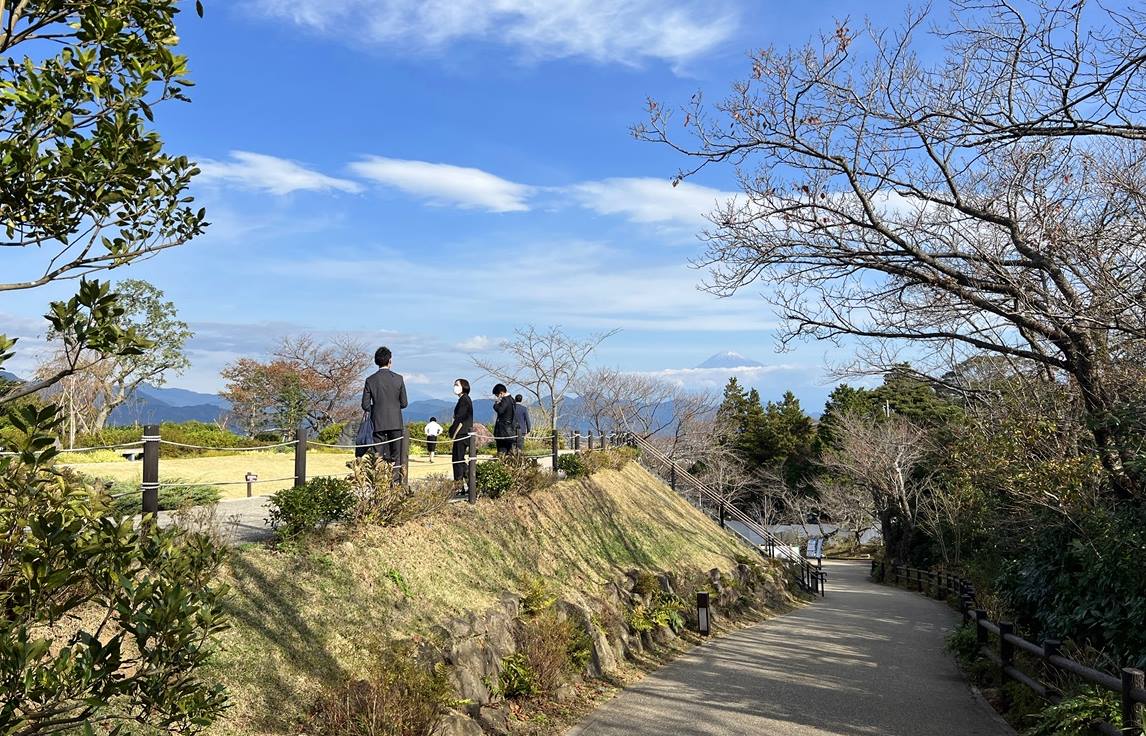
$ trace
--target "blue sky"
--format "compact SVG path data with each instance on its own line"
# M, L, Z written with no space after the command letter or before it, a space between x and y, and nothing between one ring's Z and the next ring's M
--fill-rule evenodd
M667 150L633 140L628 127L642 120L645 97L681 103L698 89L716 100L747 71L746 49L800 43L855 10L855 3L821 0L808 3L669 0L451 0L229 0L212 0L203 20L184 12L179 29L195 82L192 105L170 103L157 110L157 122L171 151L189 154L204 169L193 190L212 224L206 237L117 274L149 280L167 293L197 334L190 347L193 367L171 384L209 392L221 388L218 369L239 356L262 356L284 334L345 332L394 348L397 366L421 394L445 396L455 375L475 376L467 354L488 349L518 326L560 324L575 333L621 328L601 349L596 362L718 388L728 376L689 370L717 351L734 350L768 365L742 377L771 399L790 387L815 411L831 386L825 365L845 359L833 345L805 344L784 355L775 353L775 316L757 292L722 300L696 290L703 274L688 267L706 211L736 187L732 169L712 169L674 189L668 182L682 162ZM26 350L10 368L27 373L47 299L67 296L68 285L5 296L0 305L0 331L23 336ZM871 8L881 22L899 18L908 4L892 0Z

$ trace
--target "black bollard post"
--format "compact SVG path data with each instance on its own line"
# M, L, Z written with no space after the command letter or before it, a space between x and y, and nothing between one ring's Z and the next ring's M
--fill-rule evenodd
M160 441L160 429L158 425L148 425L144 427L143 438L142 498L143 526L149 526L155 523L155 516L158 512L159 461Z

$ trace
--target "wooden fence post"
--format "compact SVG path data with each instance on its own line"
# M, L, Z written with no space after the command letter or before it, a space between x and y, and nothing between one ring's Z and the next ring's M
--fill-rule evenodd
M1000 686L1006 682L1007 678L1006 669L1012 665L1014 660L1014 646L1007 640L1007 636L1014 632L1014 627L1013 623L1001 620L998 624L1000 641L999 648L1000 663L999 678Z
M476 503L477 497L477 488L476 484L477 480L476 472L477 462L477 442L476 435L471 432L468 441L468 460L467 467L468 489L468 499L469 503Z
M160 431L160 427L156 425L148 425L144 427L143 436L142 503L143 524L148 527L155 522L155 515L158 511Z
M945 593L941 584L941 573L936 572L933 573L934 589L934 597L938 600L944 600L946 597Z
M300 425L296 431L294 473L295 477L294 486L297 487L304 485L307 480L306 460L307 452L307 443L308 433L306 427Z
M675 461L670 461L670 488L674 491L676 491L677 481L677 477L676 466Z
M581 441L581 434L579 430L575 430L573 434L572 444L572 448L575 452L580 451Z
M981 646L986 644L988 640L988 633L985 627L982 626L982 622L987 619L987 612L983 609L975 609L974 614L976 625L976 631L977 643Z
M594 436L591 430L590 430L587 436L588 443L587 444L588 451L593 451L594 447Z
M600 438L600 449L604 450L608 449L609 444L608 441L608 435L602 431Z
M1142 733L1143 721L1141 716L1142 710L1131 694L1132 689L1143 689L1146 685L1146 678L1142 670L1131 668L1121 668L1121 695L1122 733L1126 736L1138 736Z
M558 472L559 442L558 431L554 428L551 439L551 449L552 471L555 476Z

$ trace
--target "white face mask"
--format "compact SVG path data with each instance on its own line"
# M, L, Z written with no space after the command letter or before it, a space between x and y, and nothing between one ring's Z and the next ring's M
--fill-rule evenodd
M454 387L454 391L455 395L459 395L460 396L463 392L463 390L461 386L455 383Z

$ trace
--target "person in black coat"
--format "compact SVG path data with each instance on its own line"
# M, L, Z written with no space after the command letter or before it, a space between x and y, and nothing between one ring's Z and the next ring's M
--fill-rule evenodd
M494 429L494 433L498 454L509 454L514 448L517 433L515 420L516 412L516 403L508 393L507 387L499 382L493 389L493 395L497 398L493 407L496 416Z
M454 481L467 479L467 471L465 459L469 445L469 437L473 429L473 405L470 396L470 384L465 378L458 378L454 384L454 393L459 397L454 409L453 419L448 431L448 435L451 441L451 456Z
M379 443L376 448L379 456L394 464L400 454L400 442L394 441L402 436L404 428L402 410L409 406L403 377L391 370L392 360L392 352L386 347L380 347L375 354L374 360L379 370L367 378L362 397L362 410L370 412L373 425L373 443Z
M514 397L515 407L515 432L517 436L515 447L518 453L523 453L525 449L525 445L526 437L531 430L531 420L528 407L523 404L523 397L520 393Z

